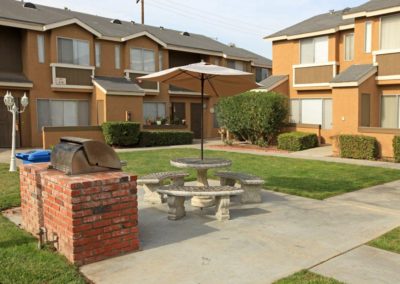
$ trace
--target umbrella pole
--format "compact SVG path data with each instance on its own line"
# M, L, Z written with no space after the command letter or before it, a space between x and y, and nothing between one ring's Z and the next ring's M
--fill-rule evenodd
M201 160L205 159L204 158L204 84L205 80L204 75L203 73L201 76Z

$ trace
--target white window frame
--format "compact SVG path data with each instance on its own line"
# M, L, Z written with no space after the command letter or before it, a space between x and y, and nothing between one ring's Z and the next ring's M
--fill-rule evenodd
M383 49L382 46L382 36L383 26L382 21L384 18L395 17L400 17L400 14L399 13L395 14L382 16L380 18L379 37L379 47L380 51L383 51L383 53L391 53L391 51L396 51L400 50L400 46L395 48L389 48Z
M344 35L343 34L343 38L344 56L344 60L348 62L349 61L354 61L355 51L355 34L354 32L352 33L348 33ZM347 40L346 40L348 36L352 36L353 38L352 55L351 59L347 53Z
M144 101L143 104L143 119L146 123L146 120L149 118L145 117L144 108L146 103L147 104L156 104L157 106L157 113L158 111L158 106L159 104L163 104L164 106L165 117L163 117L164 119L167 118L167 104L166 102L156 101ZM158 113L155 117L151 117L154 118L156 120L158 116Z
M99 42L95 42L95 65L97 68L101 67L101 43Z
M129 54L130 56L130 66L129 68L134 71L135 71L135 73L143 72L143 74L150 74L156 71L156 54L155 50L151 49L142 48L136 47L131 47L130 50ZM152 71L145 71L144 69L145 64L144 59L144 55L143 57L144 52L142 51L149 51L153 53L153 57L154 67ZM142 70L138 69L135 69L135 66L132 66L132 50L136 50L140 51L141 55L141 59L143 67L143 69Z
M36 101L36 106L38 106L38 102L41 101L48 101L50 104L50 101L65 101L82 102L87 102L88 104L88 114L87 112L88 120L88 125L78 125L75 127L84 126L90 126L90 122L91 116L90 111L91 109L90 104L90 100L84 99L61 99L43 98L37 98ZM39 119L39 115L37 115L36 122L37 128L39 132L42 132L42 129L40 128ZM49 126L43 126L46 127L52 127L52 125L47 125ZM50 109L47 111L51 112L51 109ZM51 116L51 114L50 112L50 116ZM78 108L79 110L79 105ZM78 120L79 122L79 117Z
M320 100L321 102L321 110L322 114L321 119L321 124L315 124L317 125L321 125L321 129L330 130L332 129L333 125L332 125L329 126L329 127L325 125L325 108L324 110L325 102L326 100L330 100L332 103L333 105L333 99L331 98L313 98L301 99L295 98L297 99L290 99L289 107L290 106L291 108L291 101L298 101L298 104L299 122L292 122L290 123L299 124L308 124L303 122L302 114L303 108L302 103L303 101L312 100ZM331 118L332 124L333 124L333 112L332 114L332 120ZM292 113L292 110L290 110L290 113Z
M371 53L372 51L372 43L373 27L373 23L372 21L368 21L365 23L364 40L364 52L367 53ZM369 25L369 29L367 28Z
M329 61L329 36L317 36L319 37L307 38L299 40L299 45L300 65L305 64L318 64L323 65L328 63ZM313 62L307 63L303 63L302 60L302 41L306 40L310 40L311 38L313 41ZM322 39L322 38L326 39L327 44L327 48L326 61L322 62L316 61L316 51L315 44L317 39Z
M120 68L121 70L121 46L117 44L117 45L114 46L114 50L115 64L115 69L119 70Z
M45 63L45 35L43 34L39 34L37 35L37 39L38 57L38 62L42 64Z
M90 44L89 40L82 39L76 38L71 38L58 36L56 39L57 51L57 62L60 64L72 65L79 66L89 67L91 66L90 62L91 54L90 48ZM73 45L74 47L74 42L86 42L88 45L88 64L77 64L74 62L73 64L60 62L59 53L59 39L71 40L73 41ZM73 60L75 59L74 48L73 49Z

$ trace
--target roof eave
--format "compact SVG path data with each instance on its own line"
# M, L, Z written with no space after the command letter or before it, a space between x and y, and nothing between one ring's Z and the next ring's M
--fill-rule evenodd
M400 12L400 6L396 6L394 7L376 10L374 11L363 11L355 13L351 13L343 15L343 19L352 19L362 17L370 17L388 14L393 13Z

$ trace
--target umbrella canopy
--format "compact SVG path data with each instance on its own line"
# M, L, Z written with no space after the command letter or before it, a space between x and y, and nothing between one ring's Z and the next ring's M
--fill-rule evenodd
M174 86L198 92L202 91L200 82L203 76L205 81L204 86L204 93L211 96L214 95L228 96L238 94L251 89L259 88L260 86L255 81L254 74L240 71L203 62L168 69L137 78L139 80L144 80L165 83L174 85Z
M204 105L204 94L212 96L228 96L238 94L251 89L259 88L260 86L255 81L254 74L240 71L228 68L210 64L203 62L168 69L137 78L137 80L141 80L157 82L171 84L175 86L201 93L201 105ZM203 110L201 113L201 157L202 161L204 157L204 129Z

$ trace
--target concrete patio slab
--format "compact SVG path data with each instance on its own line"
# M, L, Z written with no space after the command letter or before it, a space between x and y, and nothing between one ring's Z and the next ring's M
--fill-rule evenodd
M187 217L178 221L167 221L167 205L150 206L139 199L140 232L141 246L142 251L85 266L80 269L88 278L96 283L182 283L270 283L300 270L309 268L369 241L400 225L400 214L386 214L386 212L345 203L321 201L265 191L262 204L242 206L234 203L231 212L231 221L219 222L215 220L213 208L201 210L191 207L186 201ZM386 186L379 193L385 194ZM400 204L399 195L397 200Z
M400 254L390 252L367 246L362 246L345 254L324 263L312 269L311 271L325 276L334 278L340 281L351 284L389 284L400 283Z

